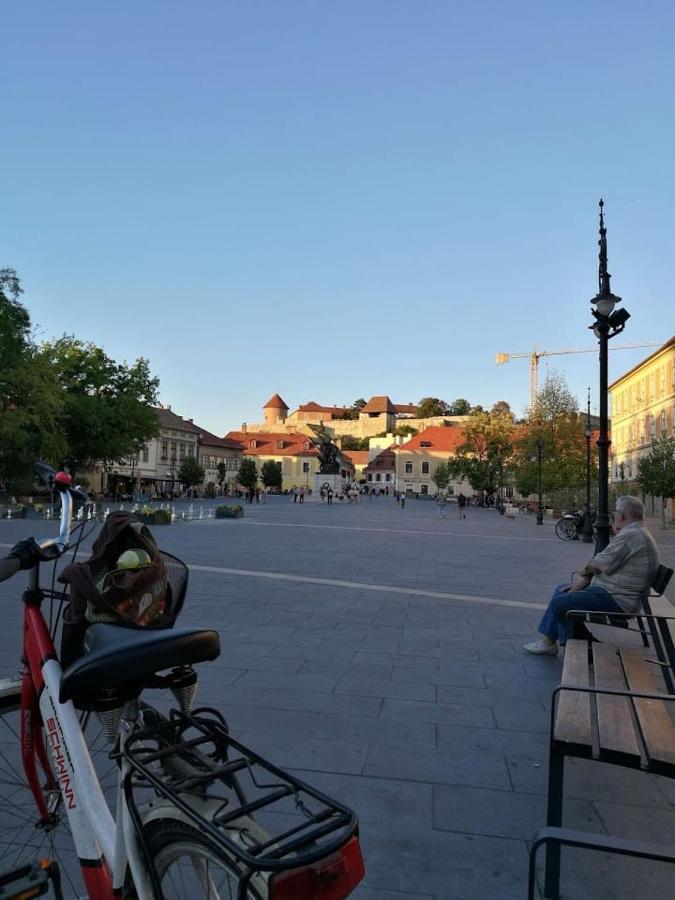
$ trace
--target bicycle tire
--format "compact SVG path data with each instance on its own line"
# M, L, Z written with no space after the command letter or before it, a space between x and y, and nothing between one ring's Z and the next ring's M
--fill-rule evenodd
M555 530L556 536L563 541L573 540L576 535L576 526L573 519L563 517L556 522Z
M160 819L145 826L145 837L161 886L164 900L203 900L234 900L238 895L238 888L243 875L234 862L226 857L223 851L206 836L185 822L171 819ZM264 896L249 885L245 896L251 900L263 900ZM129 884L125 889L125 897L131 899L134 893Z
M73 845L67 818L63 810L60 790L46 791L47 808L54 817L54 824L47 829L38 825L38 814L33 796L24 774L20 754L20 700L18 690L13 703L11 697L5 696L0 718L0 869L29 862L36 858L48 858L58 863L61 872L64 897L76 897L84 895L78 858ZM82 713L81 719L86 741L104 791L112 800L117 779L117 764L109 759L111 747L98 720L91 713ZM38 765L42 784L46 785L46 778Z

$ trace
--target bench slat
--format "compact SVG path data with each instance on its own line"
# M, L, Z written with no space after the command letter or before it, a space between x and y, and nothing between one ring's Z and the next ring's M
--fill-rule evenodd
M634 705L644 739L646 749L649 759L675 765L675 726L669 714L666 703L658 700L634 699ZM637 651L621 649L621 656L630 688L635 691L654 692L661 690L655 681L648 665Z
M596 694L599 741L600 750L623 753L640 757L640 746L635 730L630 699ZM616 648L610 644L593 643L593 666L596 686L625 691L627 685L620 659Z
M590 699L588 694L579 692L568 692L562 691L559 695L556 718L555 739L560 741L591 746L592 742L590 707ZM589 686L588 645L586 641L569 640L566 644L562 677L562 684Z

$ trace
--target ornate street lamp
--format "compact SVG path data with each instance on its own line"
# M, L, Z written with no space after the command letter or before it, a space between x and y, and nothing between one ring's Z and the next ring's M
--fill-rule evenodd
M604 202L601 198L599 205L600 209L599 246L599 292L590 302L596 306L592 311L596 322L589 327L598 339L599 347L599 399L600 415L598 447L599 453L598 473L599 477L598 496L598 513L596 525L596 553L602 551L609 543L610 520L608 506L608 460L610 441L608 434L608 341L623 330L630 315L625 308L615 310L615 306L621 302L621 298L612 294L610 287L610 274L607 270L607 249L606 230L604 222Z
M587 398L587 414L585 434L586 444L586 500L583 529L583 542L587 543L591 543L593 539L593 529L591 511L591 442L592 432L590 414L590 388L589 386Z

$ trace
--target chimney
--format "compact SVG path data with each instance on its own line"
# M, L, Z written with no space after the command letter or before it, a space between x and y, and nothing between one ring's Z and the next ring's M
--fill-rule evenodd
M247 433L247 424L248 423L244 422L241 427L241 432L245 434Z
M194 420L195 419L191 418L189 420L188 418L188 422L191 424L194 424Z
M169 411L171 411L171 404L167 404L166 409Z

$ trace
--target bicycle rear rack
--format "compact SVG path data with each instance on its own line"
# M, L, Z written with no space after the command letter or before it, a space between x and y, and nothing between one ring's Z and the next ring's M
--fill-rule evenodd
M231 737L224 719L217 710L205 707L188 714L173 709L168 718L158 717L160 723L134 732L125 743L124 754L130 768L124 787L128 805L142 845L157 897L162 896L158 878L143 836L141 815L133 795L136 787L148 787L175 806L221 849L240 876L239 897L246 898L251 878L262 873L272 874L319 862L341 848L358 830L358 820L352 811L269 762ZM199 808L208 810L208 818L199 812Z

